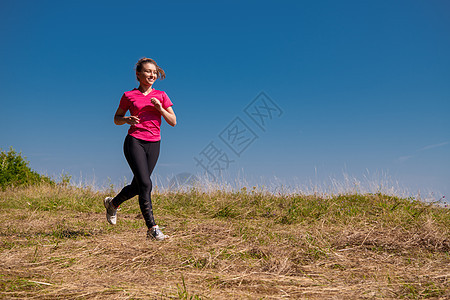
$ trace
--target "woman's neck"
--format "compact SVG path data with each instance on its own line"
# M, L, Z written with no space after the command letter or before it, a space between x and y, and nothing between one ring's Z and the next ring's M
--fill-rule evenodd
M138 90L142 92L145 96L146 95L152 91L153 90L152 87L153 86L139 85Z

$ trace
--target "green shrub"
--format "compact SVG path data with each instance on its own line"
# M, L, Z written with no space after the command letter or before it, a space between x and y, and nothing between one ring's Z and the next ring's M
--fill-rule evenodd
M28 165L29 163L24 156L22 157L21 153L16 153L12 147L8 152L0 151L0 186L3 191L8 187L13 187L17 186L30 185L45 182L51 183L50 178L41 175L31 170Z

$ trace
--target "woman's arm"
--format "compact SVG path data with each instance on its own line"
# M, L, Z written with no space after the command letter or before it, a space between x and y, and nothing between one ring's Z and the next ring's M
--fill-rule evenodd
M173 128L176 124L176 116L171 106L166 109L162 108L161 113L164 118L168 124L172 126Z
M122 125L126 123L130 125L134 125L139 123L139 118L135 116L131 116L125 117L125 115L126 111L125 111L119 107L116 112L114 118L114 123L117 125Z
M159 110L161 114L169 125L174 126L176 125L176 116L171 106L166 109L163 108L160 101L157 99L153 97L151 100L155 107L155 108Z

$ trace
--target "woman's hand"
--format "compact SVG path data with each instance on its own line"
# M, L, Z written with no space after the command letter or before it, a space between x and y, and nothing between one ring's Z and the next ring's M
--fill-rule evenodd
M153 97L150 99L155 108L158 110L167 122L169 125L174 126L176 125L176 116L171 106L166 109L163 108L161 103L157 98Z
M125 111L120 108L118 108L115 114L114 119L114 123L117 125L129 124L130 125L135 125L139 123L140 123L140 119L136 116L129 116L125 117Z
M151 102L155 107L158 111L161 111L162 107L161 103L157 98L153 97L149 100L151 100Z
M130 125L140 124L138 123L140 123L140 119L138 117L134 116L130 116L126 117L123 117L126 123Z

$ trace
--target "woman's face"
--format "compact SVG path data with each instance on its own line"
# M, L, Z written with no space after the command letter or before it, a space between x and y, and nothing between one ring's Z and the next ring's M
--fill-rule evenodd
M156 66L149 62L148 63L144 63L140 72L136 72L137 77L139 81L142 85L151 86L153 85L157 78L157 73Z

